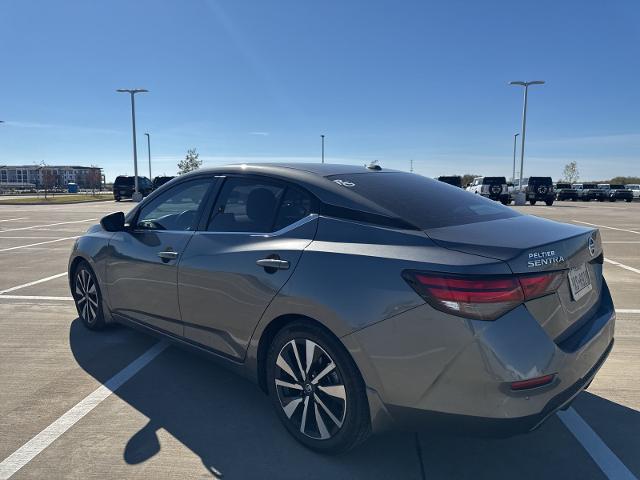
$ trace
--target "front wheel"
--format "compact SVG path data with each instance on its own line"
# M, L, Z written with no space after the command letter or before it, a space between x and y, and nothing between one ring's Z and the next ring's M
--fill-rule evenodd
M95 275L89 266L83 261L74 273L72 292L78 314L84 325L91 330L100 330L106 326L102 310L102 302L100 290Z
M534 206L535 204L536 206L536 200L531 200L529 201L530 205Z
M553 200L546 200L545 202L547 206L552 206L554 202Z
M632 199L626 199L624 200L628 203L630 203L634 200Z
M369 412L364 383L351 357L339 341L319 327L301 322L296 322L287 326L276 335L267 354L267 380L269 395L278 416L290 434L306 447L319 452L333 454L344 453L364 441L371 433Z

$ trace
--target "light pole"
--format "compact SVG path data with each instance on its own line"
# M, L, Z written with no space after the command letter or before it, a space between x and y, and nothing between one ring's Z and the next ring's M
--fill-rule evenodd
M133 141L134 172L134 192L132 198L133 202L138 202L142 200L142 196L139 191L138 184L137 152L136 134L135 115L135 102L134 97L136 93L145 93L149 91L145 89L118 89L115 91L122 93L129 93L131 100L132 121Z
M325 135L323 134L321 134L321 156L322 162L324 165L324 143Z
M516 156L516 150L517 140L517 136L519 136L519 133L515 133L517 134L514 134L513 156L513 165L512 182L515 182L515 174Z
M520 204L523 205L525 201L522 194L522 185L523 167L525 143L526 131L526 116L527 110L528 88L531 85L541 85L546 82L539 80L533 81L512 81L508 83L511 85L524 86L524 99L523 104L522 127L521 134L522 132L521 145L521 156L519 178L519 186L520 198L516 198L516 204Z
M149 133L145 133L145 135L147 138L148 155L149 173L149 180L152 180L151 165L150 143L150 135Z

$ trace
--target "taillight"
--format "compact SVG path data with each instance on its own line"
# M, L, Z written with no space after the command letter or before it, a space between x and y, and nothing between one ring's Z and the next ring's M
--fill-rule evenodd
M563 271L540 274L516 276L456 276L430 272L404 271L403 277L431 306L439 310L459 316L482 320L494 320L527 300L553 293L561 283L564 277Z

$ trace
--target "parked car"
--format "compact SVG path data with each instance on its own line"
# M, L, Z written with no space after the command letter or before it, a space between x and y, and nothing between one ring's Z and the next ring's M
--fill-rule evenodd
M634 200L640 198L640 184L628 184L624 187L632 191L633 196Z
M499 201L505 205L509 203L510 199L507 187L507 183L505 177L476 177L474 181L467 186L466 190L472 193L478 194L496 201Z
M522 179L522 188L526 195L526 199L531 205L535 205L539 201L544 201L549 206L553 205L555 198L555 194L551 177L526 177ZM516 179L514 183L514 190L519 192L520 186L519 179Z
M570 183L566 183L558 182L554 187L556 198L556 200L569 200L576 201L579 197L578 190L571 185Z
M460 176L439 176L437 180L457 187L462 188L462 177Z
M422 176L389 170L326 164L260 164L202 169L182 176L150 195L126 214L119 212L106 216L75 242L68 264L70 287L81 322L90 330L100 330L113 321L132 325L205 353L257 383L267 393L279 419L294 438L313 450L330 453L343 452L365 440L371 433L395 426L427 430L469 431L503 435L529 431L569 404L592 380L613 346L615 311L603 273L603 254L599 230L530 216Z
M161 186L165 184L174 178L176 177L172 176L157 176L153 179L152 186L153 190L155 190Z
M606 198L605 192L601 189L598 188L597 184L593 183L583 183L578 190L580 200L584 201L597 200L601 202L605 200Z
M633 192L625 188L625 186L621 184L598 184L598 188L605 192L605 196L609 201L614 202L618 200L623 200L627 202L633 202Z
M113 193L115 201L119 201L124 198L132 198L134 191L134 176L118 176L113 185ZM150 194L153 190L151 181L146 177L138 176L138 187L139 191L144 197Z

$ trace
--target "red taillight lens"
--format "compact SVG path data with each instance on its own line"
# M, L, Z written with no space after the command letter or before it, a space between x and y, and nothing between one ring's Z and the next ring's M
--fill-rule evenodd
M556 290L564 278L564 272L555 272L540 274L520 276L503 276L489 277L469 276L465 277L426 272L405 271L403 275L405 279L430 305L439 310L456 315L469 318L484 320L494 320L527 300L549 294Z
M530 389L542 386L549 384L554 380L555 374L547 375L526 380L514 382L511 383L511 390L517 391Z
M559 271L542 274L537 274L518 277L524 293L525 300L528 300L549 294L556 291L564 279L565 271Z

